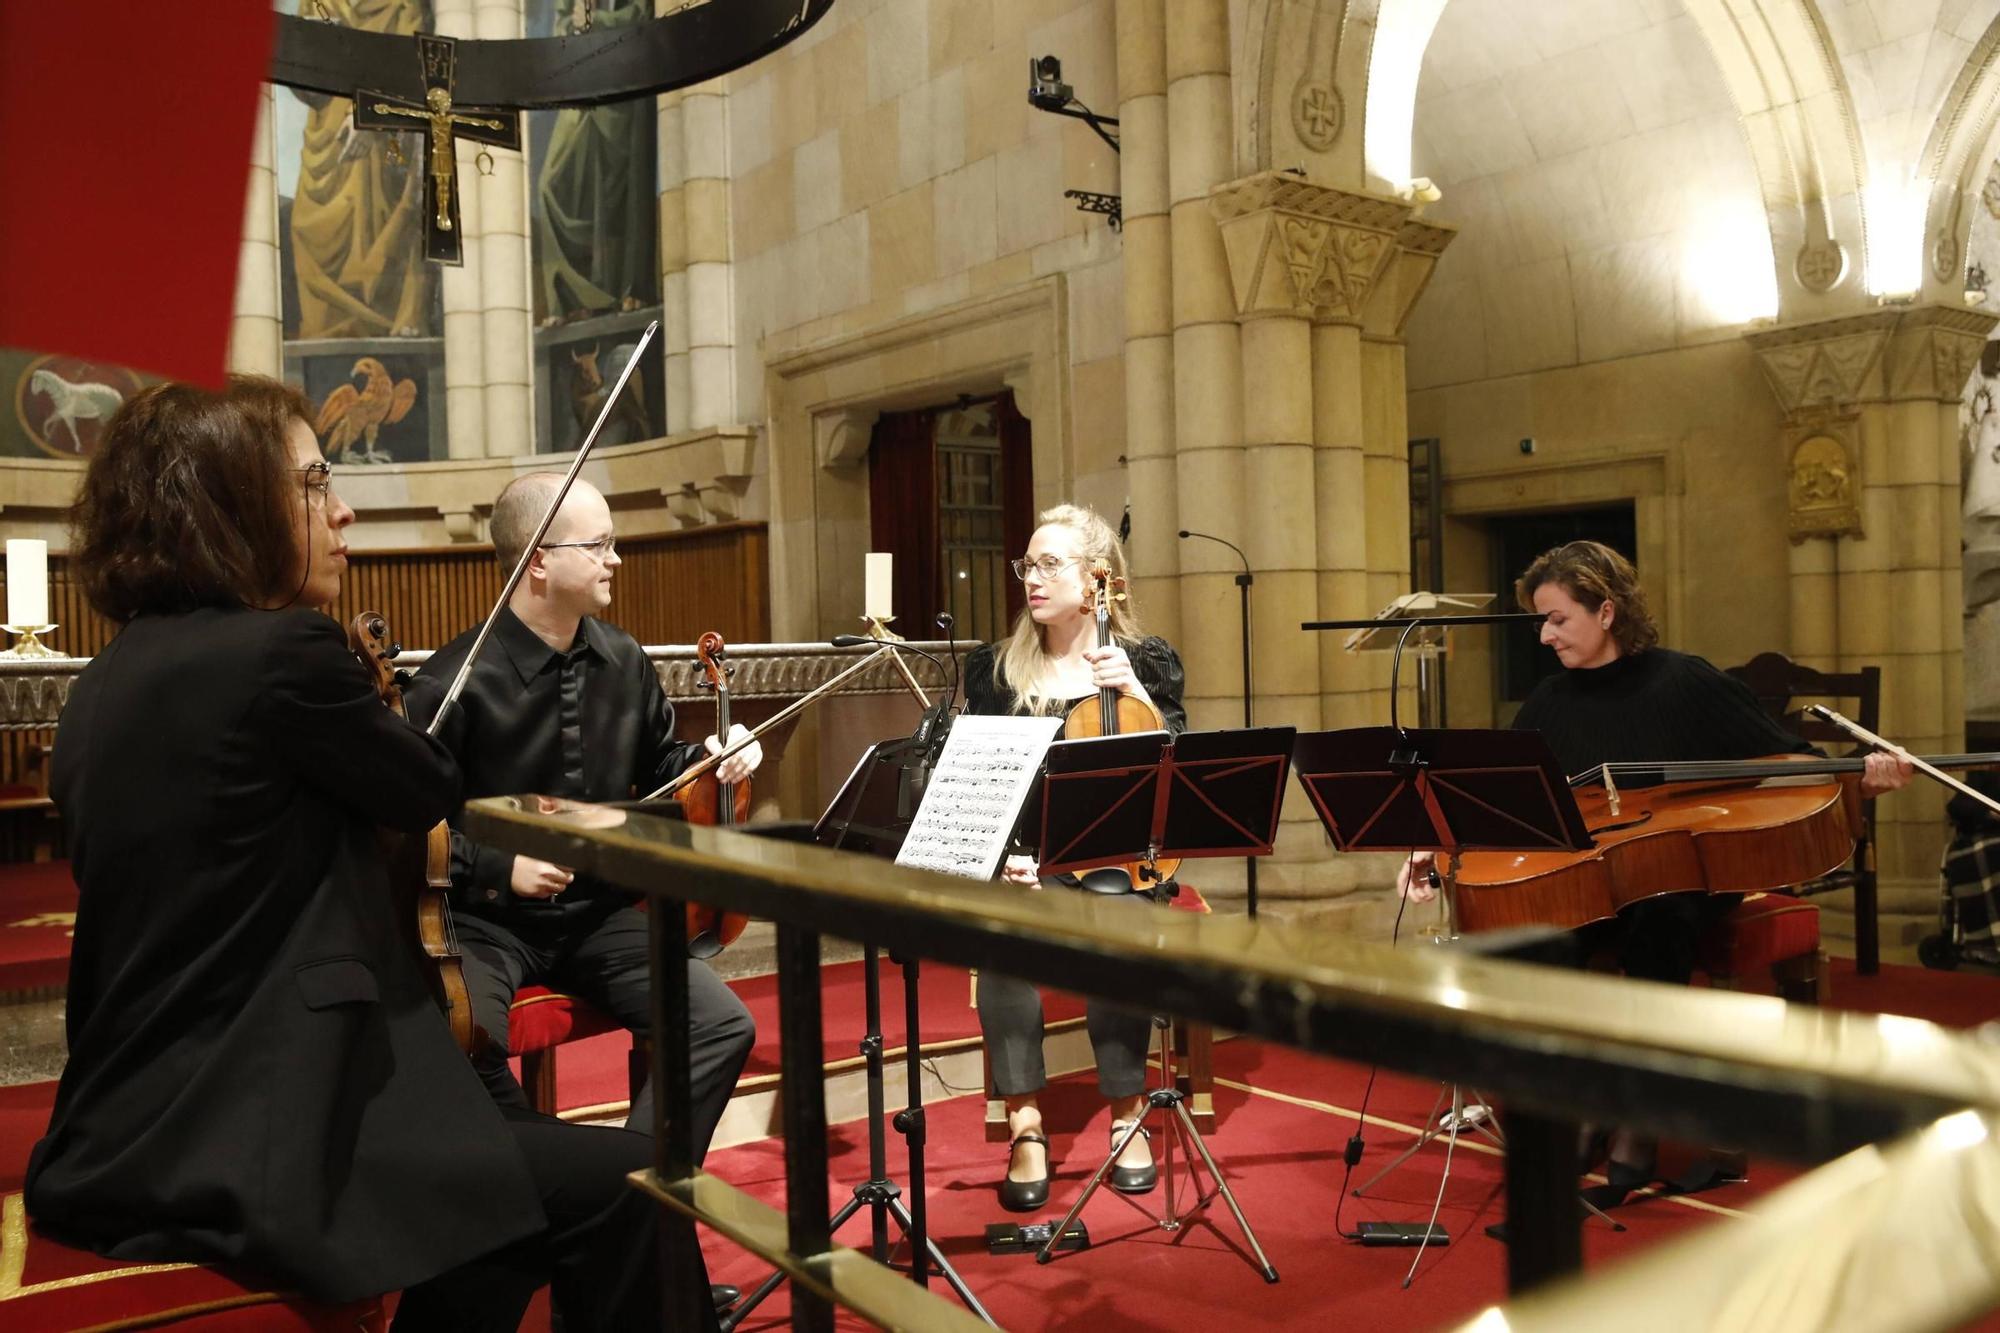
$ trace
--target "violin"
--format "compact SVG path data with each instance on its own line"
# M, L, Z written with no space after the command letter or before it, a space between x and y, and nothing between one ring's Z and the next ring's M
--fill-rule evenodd
M1572 786L1598 784L1578 794L1578 805L1596 845L1578 852L1468 852L1461 855L1454 875L1457 928L1469 932L1536 924L1575 928L1612 917L1623 907L1648 897L1683 892L1746 893L1784 889L1819 878L1846 864L1864 827L1860 756L1829 760L1804 754L1738 761L1607 764L1572 779ZM2000 754L1938 756L1918 763L1923 768L1980 768L2000 764Z
M721 783L713 766L677 792L688 822L728 828L747 821L752 798L752 782ZM749 921L747 916L722 911L704 904L689 902L686 907L689 956L697 958L711 958L738 938ZM716 734L726 740L731 730L730 709L724 639L718 632L707 631L697 641L697 656L703 676L701 686L714 692L716 703Z
M1082 700L1067 713L1062 734L1064 739L1080 739L1165 729L1164 717L1152 701L1107 686L1099 688L1095 697ZM1112 576L1108 561L1098 560L1089 574L1098 647L1114 644L1110 622L1111 604L1126 599L1125 579ZM1127 878L1126 889L1139 890L1153 883L1172 879L1180 865L1178 858L1152 862L1131 862L1085 872L1087 876L1121 871Z
M450 877L450 825L441 820L420 839L384 829L381 833L391 881L399 893L411 896L413 909L397 914L407 927L413 927L409 942L427 962L433 995L445 1015L459 1049L470 1055L486 1042L486 1033L475 1024L461 956L449 907ZM372 680L379 699L399 717L407 717L392 663L401 646L391 642L385 617L371 610L355 617L348 626L348 645Z

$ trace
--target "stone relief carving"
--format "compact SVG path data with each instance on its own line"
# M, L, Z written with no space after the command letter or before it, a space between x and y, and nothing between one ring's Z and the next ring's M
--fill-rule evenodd
M1791 451L1788 487L1790 535L1795 543L1809 537L1862 535L1855 464L1844 429L1810 431Z
M1838 285L1847 272L1848 260L1844 248L1831 238L1807 243L1800 248L1795 259L1794 272L1801 285L1816 293L1828 292Z

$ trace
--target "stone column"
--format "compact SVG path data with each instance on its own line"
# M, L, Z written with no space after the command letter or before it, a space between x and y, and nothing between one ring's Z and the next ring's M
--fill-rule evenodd
M1791 657L1822 669L1883 668L1881 733L1916 753L1961 750L1964 730L1957 401L1996 317L1954 307L1928 306L1876 312L1749 335L1786 415L1781 443L1788 477L1788 519L1793 537ZM1923 779L1877 805L1878 853L1885 946L1898 942L1897 916L1927 919L1935 913L1937 864L1944 836L1943 789Z
M1136 522L1128 554L1147 628L1178 644L1182 639L1179 599L1180 521L1175 459L1173 269L1168 180L1165 0L1118 0L1116 15L1121 153L1122 229L1127 477Z
M1167 86L1176 478L1180 525L1244 545L1249 538L1244 504L1245 470L1241 345L1228 264L1208 195L1229 177L1232 133L1228 7L1225 0L1177 0L1165 8L1165 71ZM1227 549L1206 542L1187 544L1180 554L1178 647L1187 669L1187 699L1191 726L1201 729L1240 725L1240 668L1235 636L1227 632L1236 611L1235 562Z
M736 415L733 267L731 261L729 194L729 135L728 104L724 81L715 80L687 91L682 105L683 199L685 238L689 427L698 428L730 424Z
M492 149L493 173L484 177L473 171L467 182L477 184L480 230L478 235L485 446L487 456L510 457L535 452L534 425L531 275L525 149L519 151ZM476 0L476 34L483 39L515 39L523 36L522 0Z
M685 205L686 155L683 148L684 92L678 90L658 97L660 259L662 275L662 339L664 353L666 433L673 436L689 430L691 419L687 240L688 222Z
M253 137L239 266L227 363L233 372L283 377L281 266L277 221L277 190L274 165L274 87L265 84Z
M1256 716L1306 729L1385 722L1387 698L1370 696L1370 681L1387 679L1380 655L1358 657L1341 652L1342 635L1304 634L1300 620L1364 616L1403 589L1370 585L1407 574L1407 477L1397 470L1403 418L1401 345L1393 339L1420 283L1376 301L1385 274L1397 271L1410 208L1400 201L1334 189L1289 173L1265 172L1216 188L1209 202L1220 225L1241 326L1246 542L1258 580ZM1363 869L1347 857L1328 864L1316 820L1304 801L1293 801L1271 870L1273 896L1310 897L1356 882Z
M463 265L441 268L441 296L445 366L447 452L451 458L476 458L486 456L484 340L481 304L483 283L482 204L484 194L477 177L478 143L457 144L458 177L466 186L460 190ZM474 0L434 0L435 28L440 35L469 39L478 36Z

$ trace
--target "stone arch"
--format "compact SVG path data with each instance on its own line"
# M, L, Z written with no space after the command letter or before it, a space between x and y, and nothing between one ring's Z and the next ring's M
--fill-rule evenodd
M1835 46L1814 0L1682 0L1715 59L1737 107L1763 191L1777 263L1781 311L1786 320L1818 317L1848 305L1861 280L1866 251L1865 208L1866 166L1851 99Z
M2000 151L2000 18L1996 18L1980 37L1956 77L1933 124L1918 166L1920 183L1928 193L1925 238L1924 296L1955 304L1963 301L1965 265L1975 210L1990 163Z

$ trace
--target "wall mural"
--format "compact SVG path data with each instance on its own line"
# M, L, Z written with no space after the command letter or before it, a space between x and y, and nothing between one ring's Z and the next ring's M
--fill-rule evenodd
M286 378L305 392L314 405L325 450L347 464L419 461L446 456L441 280L422 255L425 166L420 135L356 130L350 100L281 87L276 90L276 141ZM407 34L431 30L431 7L422 0L311 0L313 12L335 23L363 30ZM296 14L298 0L286 0L280 8Z
M537 398L536 449L546 452L577 448L647 322L659 316L657 112L651 97L606 106L529 112L528 132ZM652 14L651 0L528 0L525 28L529 37L563 36L641 21ZM663 355L651 355L616 410L599 442L615 444L654 438L665 432Z
M0 384L7 388L6 410L0 414L0 456L85 460L92 455L112 414L138 389L158 379L122 367L64 355L44 355L26 351L0 350Z

